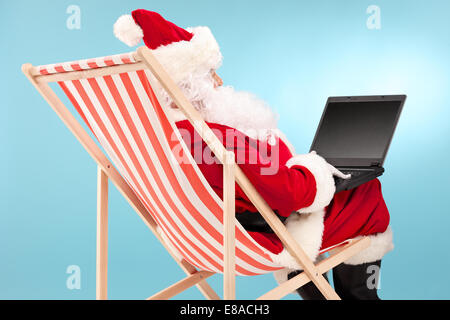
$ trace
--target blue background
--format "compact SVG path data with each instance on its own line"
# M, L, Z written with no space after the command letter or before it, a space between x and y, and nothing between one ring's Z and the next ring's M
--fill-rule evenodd
M2 62L0 136L1 155L0 204L0 299L91 299L95 297L96 165L21 72L21 64L27 62L37 65L132 51L112 36L112 26L117 17L139 7L157 11L181 26L208 25L216 36L225 58L223 67L219 71L225 82L243 90L252 91L267 101L280 115L280 126L299 151L307 152L327 97L335 95L407 94L408 98L385 165L386 173L381 179L395 235L395 250L384 258L381 279L381 297L385 299L450 299L449 253L450 215L448 203L450 174L448 167L450 126L450 41L449 1L322 0L316 1L127 1L17 1L0 1L1 58ZM183 273L117 191L110 187L110 233L109 298L144 298L182 278ZM238 298L254 298L276 285L272 275L238 279ZM66 286L66 267L77 264L81 269L81 290L69 290ZM70 30L66 28L67 8L71 3L81 7L81 30ZM381 30L368 30L366 8L373 3L381 8ZM202 298L195 287L176 298ZM216 276L209 281L220 292L222 277Z

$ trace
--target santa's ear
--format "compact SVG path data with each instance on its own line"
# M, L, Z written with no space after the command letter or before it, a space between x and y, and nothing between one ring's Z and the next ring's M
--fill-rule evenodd
M123 15L118 18L113 27L114 35L120 40L126 44L131 47L138 45L143 38L143 31L140 26L136 23L131 15Z

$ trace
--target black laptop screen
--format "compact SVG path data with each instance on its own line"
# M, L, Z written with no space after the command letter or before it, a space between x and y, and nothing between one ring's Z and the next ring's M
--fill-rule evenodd
M370 159L369 163L361 162L361 165L368 165L375 160L381 164L386 152L395 129L401 106L401 101L355 101L351 102L329 102L314 140L311 150L315 150L319 154L334 164L343 158L348 159Z

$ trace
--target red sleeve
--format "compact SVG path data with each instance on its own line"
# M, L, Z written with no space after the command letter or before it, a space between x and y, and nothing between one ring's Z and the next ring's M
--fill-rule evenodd
M287 217L294 211L310 206L315 198L316 190L315 179L308 169L301 166L297 166L290 168L283 166L279 168L276 174L270 175L261 175L260 171L263 166L260 164L253 165L241 164L240 167L261 195L272 209L276 210L279 215Z
M232 133L235 138L234 143L230 144L230 139L227 140L226 146L228 150L233 150L236 156L236 162L271 208L276 211L279 215L287 217L294 211L310 206L313 202L316 194L316 184L314 176L306 167L298 165L288 168L285 163L292 156L288 148L282 141L278 139L271 145L266 142L262 142L252 139L238 131L237 133ZM239 187L236 192L242 192L241 196L245 196ZM242 158L245 152L245 162Z

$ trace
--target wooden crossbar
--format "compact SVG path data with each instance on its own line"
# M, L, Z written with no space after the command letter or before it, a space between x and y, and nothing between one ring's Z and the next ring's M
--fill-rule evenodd
M169 299L178 294L195 285L199 282L204 280L215 274L207 271L198 271L181 280L161 291L146 299L149 300L165 300Z
M68 81L99 77L123 73L145 69L145 64L141 62L135 62L137 63L126 64L107 67L98 68L79 71L71 71L64 73L60 73L44 75L40 75L35 76L35 80L39 83L44 83L64 81Z
M320 274L324 274L333 268L362 250L366 248L370 245L370 240L367 236L360 239L352 241L348 244L344 246L336 253L318 263L316 267ZM300 273L300 274L285 282L268 292L258 298L258 300L273 300L280 299L311 281L305 272Z

